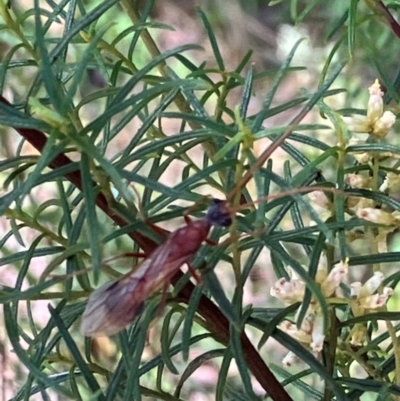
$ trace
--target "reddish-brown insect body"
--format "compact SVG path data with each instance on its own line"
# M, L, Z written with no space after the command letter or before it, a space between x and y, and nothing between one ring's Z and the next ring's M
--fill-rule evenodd
M183 264L190 262L202 244L206 240L212 225L228 227L231 223L230 213L225 202L214 200L204 218L193 221L187 219L187 225L171 233L165 242L159 246L141 263L131 272L126 274L117 280L107 283L93 292L89 298L82 320L81 331L86 336L108 336L118 333L134 320L140 312L146 299L159 290L167 287L171 279Z

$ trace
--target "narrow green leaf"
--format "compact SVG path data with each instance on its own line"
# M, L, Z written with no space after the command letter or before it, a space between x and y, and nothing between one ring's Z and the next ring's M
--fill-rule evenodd
M131 33L144 30L147 29L158 29L171 31L175 31L175 29L170 25L163 23L159 22L155 22L149 21L150 22L146 22L131 26L127 28L120 33L114 38L110 44L113 48L114 47L127 36Z
M75 96L79 86L80 85L84 75L87 71L87 66L89 62L92 58L95 50L98 44L107 31L110 27L109 25L97 31L95 35L91 39L89 44L80 58L79 62L75 64L75 69L73 78L69 84L67 92L64 97L64 104L63 109L68 110L69 105L73 103L74 96Z
M223 401L224 399L224 393L226 388L229 370L232 360L232 356L231 347L229 346L225 351L221 365L216 388L216 393L215 397L216 401Z
M287 69L294 56L295 53L298 47L303 40L302 39L296 42L284 63L281 67L278 73L275 77L272 85L267 97L266 98L263 103L261 111L257 115L254 121L252 130L256 134L261 128L276 92L283 78L287 71Z
M54 73L51 60L53 59L49 55L45 42L44 37L44 32L41 21L40 15L39 0L34 0L35 10L35 29L36 45L38 49L40 55L41 63L39 67L40 75L46 88L47 93L50 100L55 110L61 113L63 112L62 105L62 95L60 91L59 82L58 82Z
M99 239L99 225L96 210L96 193L98 189L93 186L92 177L90 169L90 160L87 154L82 154L81 159L81 174L83 187L83 191L85 199L85 205L88 234L88 240L90 245L92 266L93 272L94 284L97 284L101 268L102 254Z
M105 399L103 394L97 381L85 362L78 348L78 347L61 318L58 311L50 305L48 307L51 315L54 320L57 327L66 344L74 359L81 372L83 377L88 385L93 394L96 395L99 401L104 401Z
M293 314L299 308L299 303L296 303L282 309L278 312L267 322L263 326L263 334L257 346L258 350L266 343L268 339L276 329L281 322L289 315ZM249 319L249 324L252 324L253 319ZM259 329L261 324L258 324ZM258 310L258 315L260 312ZM255 315L255 313L252 314Z
M23 43L19 43L11 48L5 56L3 54L2 61L0 67L0 93L4 93L4 85L6 81L6 79L7 73L10 68L10 63L15 54L18 50L24 46L24 44Z
M352 58L354 53L355 39L356 32L357 18L357 8L359 0L350 0L348 19L348 42L349 54L350 58Z
M225 348L220 348L222 349L217 349L209 351L198 356L191 361L186 368L182 374L176 387L174 394L175 397L179 397L182 388L184 384L196 370L208 361L212 360L219 357L223 356L225 352Z
M141 8L140 18L138 26L139 25L144 23L151 18L150 17L151 12L154 8L155 2L157 0L148 0ZM131 60L133 59L133 54L137 46L137 44L142 34L142 32L140 31L136 31L133 37L129 47L128 54L128 59ZM144 31L144 35L148 34Z
M344 378L339 378L337 383L341 384L350 389L360 389L363 393L368 392L392 394L396 396L400 396L400 386L387 384L377 380L373 380L372 378L368 378L368 380L363 379L351 378L348 377Z
M55 137L50 137L46 143L43 150L41 155L33 171L19 188L13 191L7 199L3 198L3 202L0 202L0 215L4 214L7 209L11 204L13 202L21 203L24 197L31 189L43 170L55 156L54 151Z
M170 332L171 330L170 326L172 323L172 317L175 313L175 309L171 309L164 317L161 335L161 351L163 358L164 363L171 373L177 375L179 372L173 363L169 353L170 346L172 342L173 336ZM181 316L179 319L179 323L183 322L182 321Z
M285 380L280 383L284 386L288 384L293 384L296 388L301 390L307 400L311 399L318 400L323 400L323 394L312 386L308 384L304 381L301 381L300 378L305 377L312 374L313 372L310 368L297 374L289 373L286 369L276 365L272 365L272 369L285 379Z
M65 387L61 386L44 373L42 371L39 367L34 364L27 353L23 348L20 343L19 335L18 330L18 326L12 314L10 304L6 303L3 307L4 313L4 319L6 331L14 352L17 356L19 360L29 371L35 378L38 382L43 383L46 387L50 387L59 393L63 395L68 398L72 397L72 394Z
M207 18L204 12L199 8L198 7L197 11L202 21L210 41L211 46L217 63L220 71L223 72L225 71L225 66L219 49L217 41L210 23Z
M240 330L232 324L230 324L230 337L231 351L234 358L240 374L241 380L242 378L243 389L246 393L247 397L251 400L256 401L258 399L254 392L252 384L248 370L248 366L244 358L241 340L242 329Z
M66 35L64 35L51 52L49 56L53 60L57 59L64 50L64 48L68 46L72 39L82 31L84 31L91 24L97 20L109 9L121 0L106 0L108 1L103 1L96 7L88 13L83 16L80 21L76 21Z
M306 6L300 14L298 15L297 16L295 21L297 25L301 24L308 14L310 14L313 9L317 6L317 4L321 2L321 0L313 0L308 4Z
M236 313L228 299L225 294L223 288L220 283L217 277L213 271L211 269L202 275L206 288L215 299L219 306L222 312L232 325L236 327L240 327L238 318Z
M348 8L336 22L328 33L327 32L326 38L326 42L329 42L337 32L341 30L344 26L348 18L349 11Z
M320 233L313 247L309 265L308 273L313 280L315 280L318 268L321 262L320 261L322 252L325 247L326 238L324 234ZM300 328L304 319L305 319L312 299L312 294L309 288L307 287L305 292L303 301L299 311L296 323L297 327ZM325 324L328 320L328 316L325 316ZM324 327L326 331L329 326L325 325Z
M189 357L189 351L190 341L192 337L192 328L195 316L197 312L199 302L202 295L202 287L197 285L191 295L190 300L187 306L185 319L183 323L182 336L182 356L183 360L187 361Z

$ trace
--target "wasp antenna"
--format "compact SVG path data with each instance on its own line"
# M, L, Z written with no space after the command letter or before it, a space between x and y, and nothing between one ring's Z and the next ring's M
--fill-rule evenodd
M211 197L207 195L203 195L201 198L192 205L185 210L184 212L184 216L186 216L189 214L198 207L198 205L202 203L211 198L212 199Z
M309 110L305 107L292 121L284 133L277 139L272 142L264 151L237 184L229 193L226 200L231 201L238 192L250 181L254 174L269 158L272 154L288 137L298 125L304 117L305 117Z
M260 198L254 201L234 207L230 208L231 213L236 213L240 211L245 210L251 206L264 202L272 200L281 198L287 196L295 196L293 195L308 193L316 191L329 192L339 194L344 192L336 188L320 186L307 186L303 187L294 188L280 192L276 194L271 194Z

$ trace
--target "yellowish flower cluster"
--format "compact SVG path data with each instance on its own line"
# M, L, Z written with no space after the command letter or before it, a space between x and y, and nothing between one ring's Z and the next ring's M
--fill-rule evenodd
M388 134L396 119L395 115L390 111L383 111L383 92L381 91L379 83L377 79L369 89L370 96L368 104L366 116L343 117L343 120L346 124L349 130L355 133L362 133L371 135L376 139L380 139L384 137ZM347 213L345 213L345 220L350 219L352 215L374 223L386 226L386 228L380 229L377 238L379 252L387 252L386 238L388 233L392 232L400 227L400 214L398 211L390 212L376 208L376 204L372 199L348 196L347 201ZM400 175L393 172L387 172L384 182L377 187L373 188L373 178L362 174L348 174L346 177L346 183L353 188L379 191L390 195L400 191ZM324 194L315 192L308 195L314 207L318 212L322 219L328 219L332 214L333 206ZM369 164L374 158L381 157L389 157L393 156L392 154L367 152L352 152L352 154L360 164ZM364 237L362 231L358 229L346 231L346 238L348 242ZM349 145L363 144L366 142L359 138L350 138Z
M389 287L382 287L383 275L380 271L375 271L374 275L363 284L359 282L354 282L350 284L351 297L347 298L341 293L336 294L340 284L348 276L348 265L346 260L333 267L329 274L325 263L319 266L315 280L328 303L334 301L349 305L355 318L361 316L384 306L394 291ZM343 117L343 120L350 132L368 134L368 140L375 142L387 136L396 119L392 111L383 111L383 93L377 79L369 89L370 95L367 108L366 116ZM373 232L373 239L377 245L376 250L380 252L387 252L386 237L388 233L400 227L400 212L390 212L377 207L376 203L371 199L356 197L348 197L346 201L346 208L345 219L350 219L354 216L384 226ZM284 321L280 324L280 328L295 339L305 347L316 353L322 350L325 337L324 321L320 306L316 300L312 299L300 328L290 321ZM387 173L385 180L380 185L376 167L380 157L390 157L390 154L384 154L371 151L351 152L360 164L370 164L369 170L374 172L372 177L361 174L348 174L345 181L350 187L384 192L390 194L400 191L400 176L392 172ZM293 271L289 280L282 278L277 281L271 290L271 295L279 299L288 305L299 302L303 302L305 291L305 284ZM318 215L324 220L333 215L335 208L323 192L313 192L308 195ZM366 326L362 324L356 324L350 333L348 339L351 344L357 346L363 345L366 340ZM371 238L370 232L357 229L346 231L346 239L348 243L359 238ZM290 366L295 362L296 356L290 352L283 360L284 366ZM347 145L365 144L365 141L360 138L352 138Z
M343 117L343 121L347 126L348 130L357 134L369 134L375 139L382 139L389 133L391 128L395 124L396 117L394 113L390 111L383 111L383 92L381 91L379 82L377 79L374 84L369 89L370 96L367 108L367 112L366 116L361 116L357 115L352 117ZM356 159L360 164L364 164L368 163L372 160L372 156L371 152L358 152L353 154ZM360 138L352 137L348 144L349 146L362 144L366 142ZM387 152L387 154L380 154L380 157L391 156L395 156Z
M383 102L382 98L384 94L382 91L378 79L374 83L369 89L370 96L367 109L367 116L342 117L349 130L355 133L365 133L373 135L378 138L382 138L386 136L393 125L395 123L396 117L391 111L383 111Z
M354 282L350 284L351 294L351 298L341 298L341 302L349 304L355 317L361 316L385 305L394 291L389 287L384 287L380 293L377 292L383 281L383 274L380 272L375 272L373 276L363 284L359 282ZM322 350L326 328L323 327L323 316L319 305L316 300L312 300L300 328L297 328L296 324L285 319L278 327L295 339L305 347L317 353ZM334 296L340 284L348 276L348 266L347 262L338 263L328 274L325 263L320 265L315 279L316 283L319 284L322 294L328 299ZM271 295L279 299L288 305L303 301L305 290L305 283L292 271L290 281L283 278L279 279L271 289ZM362 345L366 337L366 327L362 324L356 324L351 333L351 344L356 345ZM297 359L294 353L290 352L285 356L282 362L287 367L291 366Z
M385 305L393 293L393 289L389 287L384 287L380 293L377 292L383 281L383 272L376 271L373 276L362 285L360 282L353 282L350 286L352 299L351 306L353 314L356 317L364 315ZM366 325L358 323L352 328L350 344L357 346L362 346L366 337Z
M370 96L368 104L366 116L357 116L350 118L343 118L349 130L355 133L367 133L378 139L380 139L386 136L395 122L396 116L390 111L383 111L383 92L381 91L379 83L377 79L369 89ZM377 208L375 203L372 199L349 197L347 205L349 211L353 213L358 217L368 221L386 226L380 229L376 239L378 243L379 252L387 252L386 238L389 233L400 227L400 214L398 211L390 212ZM392 172L388 172L383 183L378 187L373 189L390 194L397 193L400 189L400 176ZM347 177L347 183L353 188L372 189L372 178L364 176L361 174L349 174ZM387 157L393 155L373 154L371 152L353 154L359 163L364 164L370 163L373 157ZM357 138L351 138L349 145L361 143L364 142Z
M323 318L319 304L314 299L310 303L306 316L302 323L300 328L297 328L295 324L289 321L283 321L279 327L306 347L316 352L321 352L325 336L325 329L323 326ZM292 270L290 281L283 278L279 279L271 289L271 295L281 300L289 305L294 303L303 301L305 290L305 284ZM347 263L339 263L328 273L325 265L320 265L315 279L317 284L319 284L322 293L327 299L333 295L348 272L348 267ZM295 354L289 353L283 360L284 366L289 366L295 361Z

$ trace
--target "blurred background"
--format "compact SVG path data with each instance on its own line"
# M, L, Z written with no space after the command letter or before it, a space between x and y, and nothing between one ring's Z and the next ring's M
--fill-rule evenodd
M153 20L171 26L174 30L150 30L161 51L192 43L200 44L205 51L190 52L193 63L198 64L206 62L209 69L217 66L208 38L196 10L198 6L205 12L214 30L227 70L234 70L249 51L253 51L251 59L255 73L270 71L257 81L249 112L259 110L273 78L273 71L283 63L297 41L303 39L296 53L291 65L306 67L302 70L288 74L274 99L273 105L292 99L304 88L310 91L316 90L327 59L337 45L333 58L337 60L349 58L348 36L344 26L336 30L346 16L348 9L348 1L322 1L204 0L200 1L184 0L158 0L150 14ZM353 53L348 64L337 82L337 87L346 87L348 92L328 100L336 109L347 108L365 108L368 97L367 89L378 76L384 82L394 82L399 71L398 60L398 39L384 20L363 2L358 2L359 15ZM15 395L27 378L27 371L17 361L0 323L0 401L7 400ZM203 364L193 377L193 382L186 387L186 399L193 401L207 401L213 399L212 393L218 376L218 367L211 362ZM251 284L247 290L247 301L256 306L280 304L266 295L276 279L272 271L264 268L260 259L260 267L252 272ZM10 73L4 87L3 95L15 104L25 98L31 76L25 72L22 76L17 68ZM15 152L17 135L9 129L0 128L0 161ZM82 86L82 93L93 91L105 86L104 77L95 70L89 72ZM111 38L131 24L121 8L117 6L112 10L115 24L108 33ZM114 344L104 338L103 343L96 344L104 363L112 365L116 351ZM18 273L16 266L0 266L1 284L12 286ZM17 40L4 30L0 34L0 57L4 58ZM45 324L48 318L47 301L37 301L33 307L36 322ZM18 16L32 7L32 0L12 0L12 8ZM296 109L285 115L280 114L268 120L270 126L284 125L294 116ZM268 354L273 357L274 363L279 364L286 351L278 348L271 354L274 344L269 344ZM32 276L39 275L46 263L36 258L38 265L30 267ZM240 90L231 92L228 103L233 109L241 95ZM16 241L7 243L7 254L19 251L23 247ZM312 113L304 120L311 122L323 121L319 113ZM163 176L164 183L174 184L180 175ZM1 218L0 229L6 233L9 229L9 222ZM97 109L86 109L87 122L96 114ZM319 138L332 145L337 140L334 136ZM164 125L165 132L174 132L177 127ZM70 47L71 57L76 57L80 50ZM53 393L50 400L65 400L62 396ZM27 29L33 29L33 18L26 20ZM139 0L140 8L145 9L149 3L145 0ZM46 189L42 188L38 198L46 199ZM26 241L32 241L36 234L26 233ZM86 5L95 6L100 1L87 0ZM135 62L140 66L142 56L137 53ZM54 35L59 35L62 29L57 32L57 24L53 24ZM116 148L123 149L124 141L115 143ZM43 8L48 7L49 2L41 0ZM170 385L177 380L171 375ZM135 121L129 128L135 129ZM144 51L143 58L149 57ZM278 159L282 154L277 150ZM315 383L316 388L323 383ZM44 399L38 394L36 399ZM15 59L21 56L16 52Z

